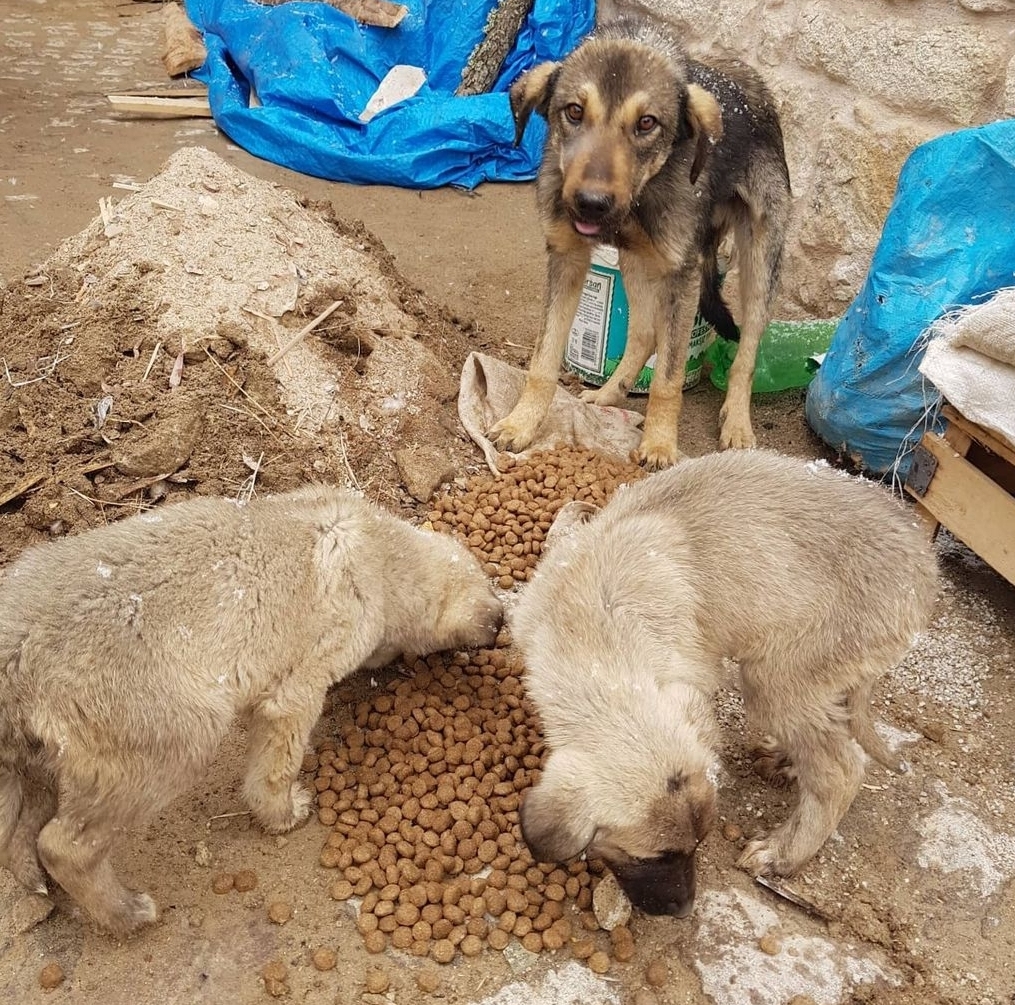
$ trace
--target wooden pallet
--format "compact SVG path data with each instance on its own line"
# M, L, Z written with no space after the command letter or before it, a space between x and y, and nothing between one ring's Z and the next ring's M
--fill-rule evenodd
M1015 448L991 432L965 418L949 404L941 411L948 424L943 434L925 432L916 448L904 487L915 499L932 535L942 525L1015 586Z

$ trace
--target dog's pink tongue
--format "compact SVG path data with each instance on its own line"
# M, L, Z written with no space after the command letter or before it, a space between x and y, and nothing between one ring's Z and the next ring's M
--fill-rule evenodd
M574 227L579 233L585 236L595 236L599 234L601 229L598 224L587 223L579 221L574 221Z

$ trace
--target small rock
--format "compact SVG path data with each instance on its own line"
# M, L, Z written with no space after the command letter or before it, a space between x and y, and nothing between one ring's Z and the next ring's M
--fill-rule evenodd
M184 410L177 414L149 420L144 429L134 431L116 444L112 451L113 464L122 474L140 478L162 474L167 475L175 472L187 462L196 446L203 427L203 417L197 412Z
M599 883L593 893L593 912L600 927L608 931L627 924L630 918L632 907L631 903L612 874L607 874Z
M211 866L212 856L207 844L203 840L196 843L194 856L196 864L203 867Z
M503 956L507 961L511 970L515 973L521 973L529 969L539 958L537 954L527 951L518 941L513 941L503 950Z
M919 727L920 731L924 737L936 743L940 744L943 740L947 731L945 726L939 722L924 722Z
M635 994L633 1000L632 1005L658 1005L658 996L652 991L645 988L640 988Z
M454 466L442 451L431 447L420 446L406 448L395 451L394 458L401 480L413 498L421 502L427 501L441 484L454 478Z
M33 929L50 915L54 909L54 903L46 894L28 893L20 897L5 917L0 918L0 945L4 944L8 937L23 934Z

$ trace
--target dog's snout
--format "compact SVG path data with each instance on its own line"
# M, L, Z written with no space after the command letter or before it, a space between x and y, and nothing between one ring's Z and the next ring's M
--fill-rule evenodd
M630 861L623 863L609 863L625 893L634 905L648 914L657 915L667 914L679 918L687 918L692 911L695 897L695 866L693 853L668 852L655 859Z
M574 201L575 208L583 219L592 221L602 219L612 210L614 203L612 195L606 192L591 190L580 190L575 194Z

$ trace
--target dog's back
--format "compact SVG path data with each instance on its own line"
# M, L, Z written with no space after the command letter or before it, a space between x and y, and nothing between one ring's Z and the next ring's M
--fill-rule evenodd
M763 451L735 451L694 458L620 490L603 511L568 537L566 549L550 549L540 578L568 579L569 603L622 607L654 608L653 618L678 615L693 620L712 651L737 659L751 658L755 645L763 645L769 656L775 639L819 670L822 658L840 664L870 653L881 643L890 648L907 644L927 623L937 590L937 568L932 549L914 517L882 487L847 475L818 462L809 463ZM676 607L661 611L660 596ZM550 584L538 588L560 593Z

